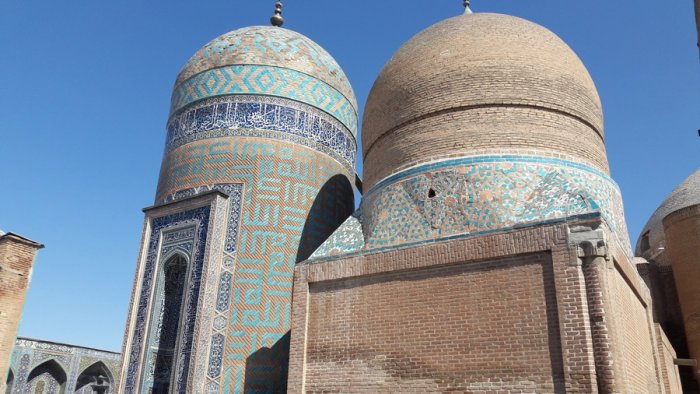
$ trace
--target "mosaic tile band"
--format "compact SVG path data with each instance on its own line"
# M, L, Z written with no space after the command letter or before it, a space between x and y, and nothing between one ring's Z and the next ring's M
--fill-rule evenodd
M206 70L224 65L243 64L251 64L289 67L306 74L312 75L334 87L351 99L353 106L357 107L352 88L345 74L333 57L325 50L310 39L296 32L287 29L268 26L253 26L235 30L218 37L208 43L198 51L187 63L178 77L176 85L196 74Z
M619 188L609 177L599 171L574 163L559 160L531 157L491 156L448 160L414 168L394 175L381 182L366 195L359 212L346 222L314 253L313 258L317 258L363 250L399 247L403 245L432 241L461 234L470 234L509 228L518 225L540 223L557 219L599 212L631 254Z
M171 101L171 115L175 114L184 107L200 100L216 96L241 94L250 95L265 95L286 98L299 101L320 109L331 115L347 127L354 136L357 132L357 111L350 101L340 92L326 83L306 74L286 68L254 65L233 65L208 70L191 77L174 88Z
M204 100L173 117L169 120L167 128L166 151L196 140L225 136L237 136L246 134L259 134L266 131L274 131L308 140L299 140L301 144L312 147L321 146L321 150L331 153L350 168L354 168L356 155L356 142L354 136L336 119L310 106L290 100L272 97L237 95ZM272 139L278 135L270 135Z

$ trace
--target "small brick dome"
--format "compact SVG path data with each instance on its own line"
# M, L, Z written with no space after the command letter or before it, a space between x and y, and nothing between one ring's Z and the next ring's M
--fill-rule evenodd
M400 48L384 67L370 92L365 109L362 130L365 184L368 189L380 180L403 168L447 157L509 153L553 157L584 163L609 173L605 150L601 103L592 79L577 55L555 34L543 27L520 18L499 14L477 13L457 16L438 23L417 34Z
M674 212L695 205L700 204L700 168L699 168L675 188L664 200L650 218L643 229L636 243L635 255L640 256L649 257L657 255L654 259L659 263L666 265L670 263L664 253L658 253L663 251L665 247L665 237L663 223L664 218Z

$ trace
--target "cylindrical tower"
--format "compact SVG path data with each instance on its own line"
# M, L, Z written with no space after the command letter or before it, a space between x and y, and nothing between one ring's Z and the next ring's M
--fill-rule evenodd
M285 388L293 269L296 262L306 259L354 210L353 186L356 150L357 106L352 88L338 64L325 50L303 35L278 27L249 27L227 33L209 42L189 60L177 79L173 90L164 156L156 196L156 207L146 210L146 227L125 341L122 392L212 392L277 391Z
M674 211L663 219L663 224L667 247L670 253L671 264L684 325L689 354L691 358L700 359L700 288L698 284L700 280L700 204L696 204ZM694 367L694 375L696 382L700 382L700 369Z
M602 109L595 86L582 62L564 42L546 28L520 18L497 14L477 13L457 16L435 24L415 36L401 47L383 68L368 97L363 124L364 173L366 194L362 206L365 247L392 246L459 234L498 230L526 223L534 223L600 211L618 236L628 244L619 189L610 177L604 143Z

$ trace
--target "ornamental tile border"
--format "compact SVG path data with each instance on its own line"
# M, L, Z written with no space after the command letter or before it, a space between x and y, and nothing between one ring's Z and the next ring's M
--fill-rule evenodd
M214 138L225 136L257 135L265 131L279 133L269 137L276 138L279 134L294 142L332 152L332 156L354 170L357 148L355 138L349 130L333 118L312 107L289 100L274 97L256 96L227 96L203 101L172 117L169 121L167 127L166 150L170 150L191 142L207 138Z
M218 96L231 95L264 95L285 98L298 101L312 106L324 111L338 120L356 136L358 123L357 111L350 101L340 92L326 83L313 77L294 70L278 67L254 65L231 65L207 70L193 76L175 87L172 94L170 112L171 116L176 114L185 107L200 100Z
M210 41L195 53L188 61L176 81L176 85L195 74L211 68L225 64L249 64L284 65L304 73L315 76L342 91L345 96L352 98L353 105L356 106L353 90L343 70L329 53L315 42L299 33L291 30L266 26L253 26L239 29L226 33Z
M360 209L337 230L309 259L315 260L359 253L383 250L436 241L558 221L564 218L585 217L599 213L622 244L628 255L631 251L619 188L610 177L600 171L577 163L545 158L502 155L453 159L420 166L393 175L380 182L364 196Z

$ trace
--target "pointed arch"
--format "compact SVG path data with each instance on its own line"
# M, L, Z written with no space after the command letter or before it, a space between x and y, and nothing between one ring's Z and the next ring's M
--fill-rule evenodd
M10 368L8 372L8 374L6 382L6 394L8 394L12 393L12 391L14 383L14 374L11 368Z
M168 393L177 357L177 345L183 306L185 302L189 261L188 256L177 249L172 253L163 256L161 268L158 273L158 278L153 311L154 330L152 330L149 345L152 355L146 360L154 360L153 369L153 380L152 393Z
M33 394L64 394L67 378L65 371L57 361L53 359L51 359L34 368L28 376L25 388L26 392Z
M108 394L112 393L114 385L114 380L112 372L109 369L102 361L97 361L81 372L76 381L76 389L75 393L95 394Z

